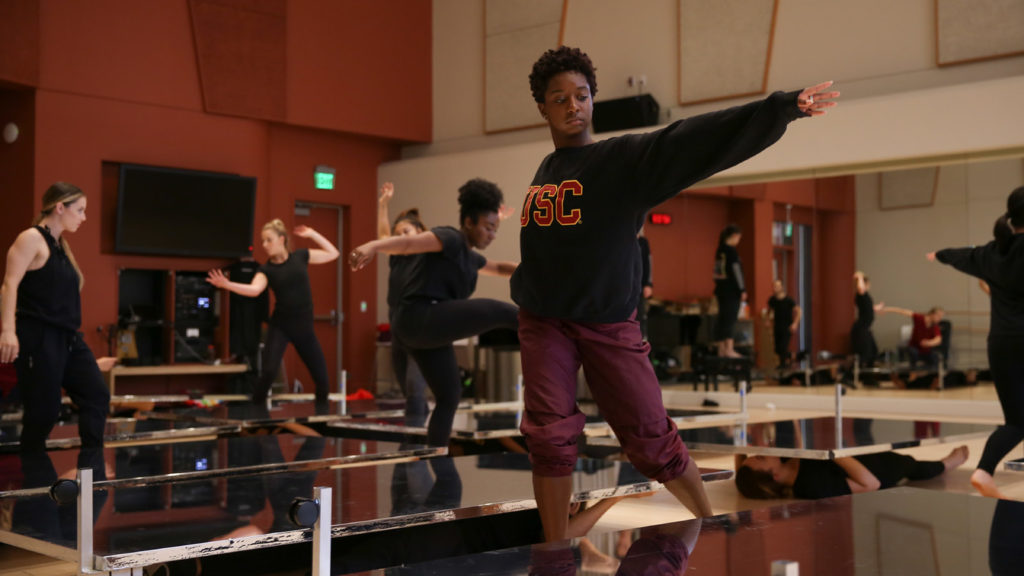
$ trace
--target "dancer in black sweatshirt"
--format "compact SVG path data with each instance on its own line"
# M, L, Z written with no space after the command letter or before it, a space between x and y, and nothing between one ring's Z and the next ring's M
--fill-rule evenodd
M1021 235L1024 231L1024 186L1015 189L1007 199L1007 212L996 220L994 227L994 240L983 246L941 250L927 255L929 260L941 262L982 280L989 285L991 293L991 315L988 342L988 357L993 379L1004 415L1005 423L997 428L989 437L977 468L970 479L972 484L982 495L1001 498L1002 495L994 483L993 476L998 463L1017 445L1024 439L1024 356L1020 355L1024 347L1024 240Z
M664 409L659 384L648 358L649 345L643 341L635 314L641 291L641 261L636 236L648 210L691 185L759 153L781 137L788 123L800 117L823 115L839 93L828 91L828 82L797 92L778 92L761 101L676 122L660 130L594 142L589 130L596 84L593 63L580 49L563 47L547 52L534 64L529 83L539 112L548 124L555 150L542 161L528 189L521 213L521 264L511 278L512 297L520 306L519 332L525 391L525 413L521 428L529 445L534 477L534 489L547 540L565 538L572 471L577 456L575 442L586 420L575 402L577 372L582 364L592 394L633 464L643 473L664 483L671 493L699 517L712 514L699 473Z

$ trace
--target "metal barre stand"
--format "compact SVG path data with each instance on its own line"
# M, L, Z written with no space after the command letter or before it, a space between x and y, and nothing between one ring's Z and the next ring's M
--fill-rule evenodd
M51 497L59 501L68 499L73 496L77 498L77 543L76 556L80 574L105 574L109 576L144 576L144 567L133 567L110 570L96 569L94 553L93 514L93 470L88 468L78 469L77 483L61 479L51 487ZM302 528L312 528L312 576L330 576L331 559L332 491L331 487L314 487L312 499L296 498L291 507L289 516L293 523Z

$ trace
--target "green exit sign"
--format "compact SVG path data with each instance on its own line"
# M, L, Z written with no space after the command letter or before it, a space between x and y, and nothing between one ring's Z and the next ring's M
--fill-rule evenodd
M324 165L317 165L314 170L315 182L315 189L334 190L335 169Z

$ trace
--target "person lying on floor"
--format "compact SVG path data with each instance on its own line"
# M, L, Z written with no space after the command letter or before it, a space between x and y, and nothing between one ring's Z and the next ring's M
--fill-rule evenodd
M928 480L964 463L969 455L966 445L954 449L941 461L919 461L909 455L887 452L826 460L737 455L735 482L741 494L748 498L757 499L797 498L814 499L879 490L897 485L904 480Z
M891 373L891 379L895 387L899 389L922 389L939 390L939 377L936 371L910 371L908 372L895 372ZM945 373L943 380L943 388L951 388L977 385L979 375L977 370L971 369L966 371L960 370L951 370Z

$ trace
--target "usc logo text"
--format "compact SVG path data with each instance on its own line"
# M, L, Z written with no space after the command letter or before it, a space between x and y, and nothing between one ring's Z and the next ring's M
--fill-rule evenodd
M531 186L528 191L521 214L521 226L526 227L532 219L537 225L546 227L551 225L555 222L562 226L570 226L578 224L582 217L581 209L575 208L567 210L565 204L566 197L582 196L583 192L582 184L576 180L563 181L560 185L548 184L541 186Z

